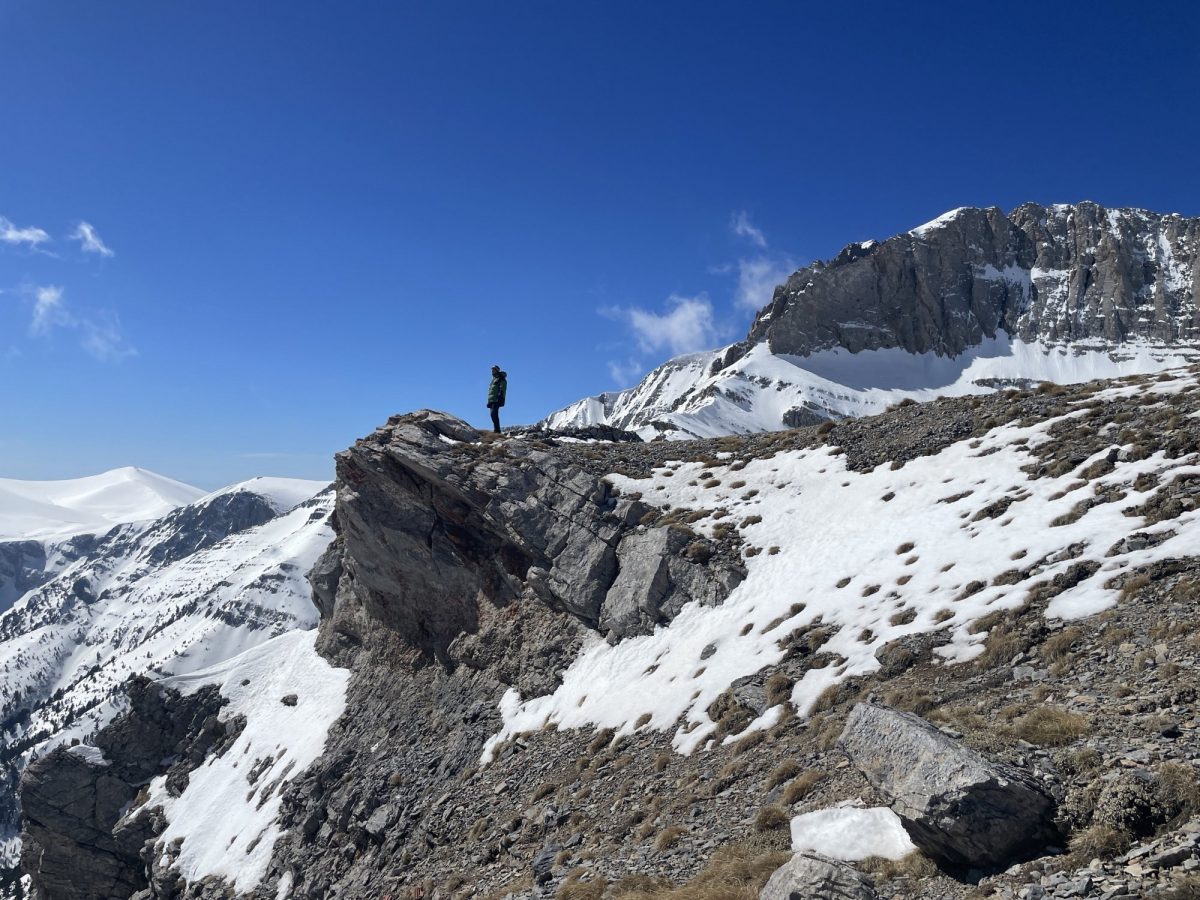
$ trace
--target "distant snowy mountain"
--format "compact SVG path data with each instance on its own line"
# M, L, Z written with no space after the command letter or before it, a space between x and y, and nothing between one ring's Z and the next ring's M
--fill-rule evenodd
M0 478L0 540L27 539L52 540L83 533L105 531L115 525L154 519L203 496L204 491L139 468L125 467L88 477L55 481L26 481Z
M961 208L889 240L850 244L831 263L816 263L793 274L759 315L745 340L717 350L671 359L628 390L587 398L549 415L542 424L550 428L605 424L636 431L644 437L688 438L793 427L826 419L875 413L905 397L920 400L1042 380L1069 383L1157 371L1190 362L1200 354L1200 317L1194 289L1200 277L1200 220L1131 209L1109 210L1092 203L1044 207L1028 203L1007 216L998 209Z
M260 478L208 494L131 468L69 483L21 483L0 497L0 514L9 522L46 522L40 511L52 507L79 513L72 528L105 515L127 520L98 534L80 534L61 542L13 541L0 547L44 546L49 563L42 568L45 581L22 593L0 617L0 763L0 834L11 841L16 831L15 782L28 760L65 741L86 736L108 721L121 707L120 686L132 675L142 673L179 675L215 665L288 630L313 628L318 618L304 575L331 540L332 495L325 482ZM28 514L36 502L40 518Z

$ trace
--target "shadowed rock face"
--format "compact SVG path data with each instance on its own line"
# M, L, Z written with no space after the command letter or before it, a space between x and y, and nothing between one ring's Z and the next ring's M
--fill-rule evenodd
M614 636L650 631L658 621L668 620L690 599L719 603L741 579L740 568L719 563L696 564L682 556L687 542L670 529L638 526L649 508L637 500L617 497L607 483L572 462L569 452L556 452L533 441L489 441L461 420L439 413L425 411L397 418L338 456L337 542L311 573L318 605L325 614L320 645L333 654L368 642L373 629L383 627L441 660L453 639L478 630L481 603L501 607L516 602L538 602L573 615L588 626Z
M835 260L802 268L776 290L772 303L759 314L748 338L752 342L767 341L774 353L801 355L835 347L859 350L891 348L955 356L1001 330L1027 341L1073 341L1093 339L1119 342L1141 337L1164 342L1191 342L1200 337L1200 318L1195 301L1195 287L1200 270L1200 220L1136 210L1108 210L1092 202L1048 207L1025 203L1007 216L999 208L962 208L926 226L883 241L849 245Z
M34 876L32 896L38 900L89 900L127 897L147 885L142 848L164 825L156 808L121 821L141 786L165 769L167 760L175 759L171 773L185 785L187 775L237 723L220 723L217 715L223 702L216 688L209 686L187 697L162 689L140 675L127 683L130 711L96 735L96 746L102 754L81 755L63 746L31 764L22 777L20 788L23 822L22 869Z

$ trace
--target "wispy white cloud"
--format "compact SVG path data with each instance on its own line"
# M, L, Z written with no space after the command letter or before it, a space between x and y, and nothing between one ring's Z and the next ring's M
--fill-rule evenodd
M79 346L95 359L104 362L115 362L137 354L124 335L119 318L115 312L104 310L85 315L77 314L69 308L64 297L64 289L54 285L26 287L21 291L33 298L33 308L29 331L31 337L48 338L58 329L69 329L79 334Z
M702 293L693 297L671 295L666 302L666 310L662 313L635 307L613 307L604 311L606 315L625 322L630 328L640 350L645 353L666 350L673 355L688 353L712 347L718 342L723 331L716 323L713 306L707 295Z
M641 362L636 359L630 358L625 360L608 360L608 367L609 373L614 382L623 387L633 384L643 373L644 368Z
M756 311L767 305L771 301L774 289L778 285L784 283L797 267L792 259L785 257L775 257L762 256L750 259L741 259L738 263L738 281L735 293L735 301L738 307L745 310Z
M80 221L75 230L68 238L79 241L84 252L95 253L103 257L113 257L115 253L102 240L92 225L85 221Z
M104 311L96 318L83 320L81 324L83 335L81 342L83 349L96 359L103 362L116 362L129 357L137 355L137 351L127 341L122 331L119 319L116 314L110 311Z
M5 217L0 216L0 242L12 245L28 245L31 249L50 240L49 234L41 228L30 226L21 228L17 226Z
M767 245L767 240L762 230L757 227L750 221L748 213L744 211L739 211L732 214L730 226L735 235L746 238L758 247L766 249Z
M63 288L51 285L49 286L39 286L31 289L34 299L33 313L30 328L30 335L41 337L47 336L56 328L73 327L78 324L76 319L67 309L63 299Z

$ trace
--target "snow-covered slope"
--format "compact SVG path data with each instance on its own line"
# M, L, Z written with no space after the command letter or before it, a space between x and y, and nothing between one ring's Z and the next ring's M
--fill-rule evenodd
M38 539L43 540L61 539L75 534L104 531L118 524L156 519L176 508L199 499L204 491L139 468L126 467L83 478L53 481L27 481L0 478L0 540Z
M541 424L552 429L603 424L636 431L644 437L688 438L793 427L826 419L870 414L906 397L919 400L1042 380L1070 383L1164 369L1195 358L1200 350L1200 320L1195 293L1200 271L1200 220L1083 203L1043 207L1028 203L1007 215L997 209L960 208L889 240L850 244L833 261L816 263L793 274L758 315L746 339L727 348L670 359L629 390L587 398L551 414Z
M21 767L34 755L71 738L86 736L117 712L119 687L131 674L144 673L181 674L216 665L279 634L315 626L318 617L304 576L333 537L329 522L334 497L323 482L282 479L257 479L201 497L152 521L120 525L91 541L78 557L65 563L50 580L21 597L0 619L0 757L6 768L0 775L0 814L9 829L15 822L12 790Z
M1000 387L1046 381L1064 384L1161 371L1200 358L1200 350L1141 341L1110 347L1098 342L1055 345L1010 340L1001 333L953 359L931 353L915 354L896 348L851 352L842 348L818 351L805 358L772 353L767 343L757 344L730 366L720 365L733 347L677 358L652 371L635 389L583 400L550 415L542 424L552 429L604 424L634 431L648 441L662 434L673 440L762 431L813 424L829 418L875 414L906 398L920 401L946 396L988 392Z
M731 683L782 660L790 632L819 625L829 638L820 648L832 662L808 670L790 693L797 711L806 715L825 690L845 679L879 670L876 651L895 638L946 629L949 641L936 652L946 661L968 661L982 652L989 632L985 616L1026 606L1044 589L1044 616L1059 620L1090 616L1116 604L1123 581L1162 560L1200 555L1200 511L1188 493L1200 476L1195 453L1165 448L1160 435L1125 431L1104 405L1123 401L1168 423L1178 395L1200 390L1200 375L1181 369L1146 383L1114 383L1093 394L1081 393L1054 415L1033 425L1014 421L903 464L853 472L836 449L825 446L769 453L762 458L667 462L647 478L609 476L618 488L675 513L697 512L691 528L708 536L735 521L746 544L747 577L720 606L691 605L653 634L610 644L598 636L577 658L554 693L528 700L511 690L501 705L505 724L484 753L515 734L547 727L608 727L625 734L649 721L651 727L675 728L674 747L686 754L706 745L716 726L705 710ZM1082 455L1056 427L1093 437L1096 451ZM784 707L776 705L747 729L769 728ZM1057 454L1058 465L1042 465Z

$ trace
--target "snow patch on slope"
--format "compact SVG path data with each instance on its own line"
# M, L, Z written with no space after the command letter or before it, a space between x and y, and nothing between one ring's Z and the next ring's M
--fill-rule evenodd
M834 859L857 861L874 856L894 860L902 859L917 849L905 829L898 815L887 807L865 808L844 806L806 813L792 818L790 825L792 850L816 852Z
M303 772L323 752L329 728L345 710L349 670L331 667L314 649L316 631L285 634L211 668L163 680L165 685L187 695L207 684L216 684L229 703L221 710L222 721L245 715L247 724L232 746L219 757L211 757L191 773L187 788L176 798L166 789L166 776L160 776L150 783L147 806L162 805L169 825L160 837L160 848L180 840L180 853L173 866L192 884L210 875L227 879L240 894L252 890L265 875L277 839L282 833L277 821L285 785ZM280 699L289 694L296 695L296 705L285 705Z
M1129 488L1138 474L1153 473L1164 483L1200 469L1186 459L1165 459L1162 452L1140 461L1124 461L1079 489L1077 473L1120 446L1112 424L1113 445L1059 477L1028 478L1029 450L1047 440L1052 419L1027 428L1012 423L995 429L979 440L955 443L936 455L914 459L897 471L883 465L870 472L854 472L828 448L808 448L750 461L737 471L695 462L669 464L643 480L614 475L608 479L624 493L640 492L644 502L677 510L726 509L748 545L766 550L747 559L747 577L719 607L688 604L670 624L611 646L598 637L584 647L553 694L525 701L511 689L499 704L504 726L485 744L484 762L499 743L520 732L545 728L610 727L627 734L644 713L653 729L677 728L673 743L685 755L707 744L715 727L705 710L732 682L782 660L788 634L818 624L834 633L820 650L836 660L823 668L811 668L793 688L790 701L805 715L823 691L850 676L868 674L880 666L874 654L885 643L910 634L946 629L951 640L938 652L945 661L968 661L982 652L988 632L970 630L985 614L1023 606L1030 585L1053 578L1079 562L1095 562L1098 570L1052 599L1045 614L1054 620L1094 615L1115 602L1117 592L1104 586L1114 576L1164 558L1200 554L1200 510L1155 525L1124 513L1149 496ZM1170 381L1110 387L1098 397L1140 396L1148 406L1195 384L1197 377L1182 371ZM1124 499L1095 505L1073 521L1060 520L1083 498L1108 485L1122 485ZM1130 552L1117 542L1135 531L1168 536L1154 547ZM1019 558L1036 573L1016 584L994 583ZM1009 504L1002 516L974 518L979 511L1000 501ZM782 709L775 706L749 728L770 727ZM710 535L715 522L709 517L691 526ZM1083 548L1082 556L1065 552L1073 544Z

